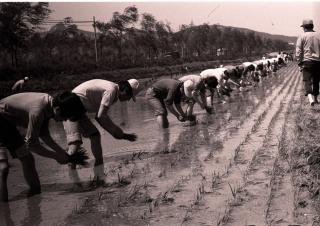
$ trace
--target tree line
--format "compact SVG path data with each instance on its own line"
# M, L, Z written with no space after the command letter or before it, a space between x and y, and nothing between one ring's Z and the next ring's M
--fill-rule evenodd
M9 79L20 73L31 73L34 77L41 76L50 76L63 73L82 73L103 70L114 70L124 68L162 66L181 64L185 62L220 60L227 59L234 59L256 55L261 55L267 52L283 50L289 48L287 43L282 41L263 38L252 32L242 32L238 29L216 25L203 24L196 26L192 24L186 25L181 25L178 31L174 32L169 24L158 20L150 13L139 14L138 9L134 6L129 6L122 12L114 12L110 20L105 22L97 21L91 24L98 30L96 38L98 62L96 62L93 33L79 30L77 24L69 17L58 23L46 33L38 29L45 24L51 12L49 3L15 2L0 3L0 80Z

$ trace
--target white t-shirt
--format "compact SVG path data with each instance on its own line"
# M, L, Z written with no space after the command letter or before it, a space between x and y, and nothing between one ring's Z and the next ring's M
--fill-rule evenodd
M241 64L244 66L245 70L248 66L253 65L256 70L257 65L258 64L256 64L252 62L245 62Z
M202 81L200 76L198 75L187 75L180 78L178 79L183 82L184 90L186 96L188 97L192 97L192 93L199 90L199 86L201 82Z
M211 77L216 77L219 83L221 83L219 82L223 79L224 75L224 72L228 69L224 68L217 68L213 69L207 69L201 72L200 75L202 79L205 79Z
M110 107L113 104L118 100L118 93L119 89L118 85L112 82L106 80L98 79L94 79L85 82L74 88L72 92L78 95L80 98L84 106L88 112L89 113L96 113L99 111L100 105L102 105L106 107Z

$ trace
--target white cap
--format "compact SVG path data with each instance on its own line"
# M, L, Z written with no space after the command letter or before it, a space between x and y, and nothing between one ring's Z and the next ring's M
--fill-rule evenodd
M129 79L128 81L132 89L133 97L132 95L132 100L135 101L136 101L135 97L139 92L140 91L139 88L139 84L138 80L134 79Z
M24 77L25 82L26 81L29 80L29 77Z

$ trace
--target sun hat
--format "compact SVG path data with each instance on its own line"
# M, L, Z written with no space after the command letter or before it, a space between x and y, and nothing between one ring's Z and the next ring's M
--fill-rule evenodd
M139 89L139 84L138 80L134 79L129 79L128 82L130 85L132 89L132 100L135 101L136 101L136 98L135 98L137 94L138 94L140 90Z
M307 25L313 25L313 20L311 19L304 19L301 26L299 27L303 27Z

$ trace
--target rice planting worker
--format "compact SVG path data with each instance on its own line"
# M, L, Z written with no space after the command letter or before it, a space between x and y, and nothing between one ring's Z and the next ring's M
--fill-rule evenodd
M12 89L11 87L12 92L19 92L23 91L23 87L24 87L26 82L29 81L29 77L24 77L24 79L21 79L16 82L12 87Z
M169 122L167 117L168 115L167 109L181 122L186 121L186 115L183 111L181 105L181 101L183 93L183 82L173 79L161 79L156 82L148 89L146 93L146 97L154 109L156 118L157 118L157 122L160 128L169 128Z
M82 83L72 90L80 99L88 113L93 113L95 121L105 130L115 138L131 141L135 141L137 137L135 134L125 133L120 127L115 124L109 116L108 113L113 104L118 101L122 102L131 100L136 101L135 97L139 91L139 82L135 79L130 79L126 81L121 81L117 83L100 79L94 79ZM95 160L93 172L94 172L93 182L97 185L104 185L105 183L104 167L103 152L101 142L101 136L99 131L87 115L83 115L77 122L69 121L64 122L64 127L67 135L68 153L71 154L80 148L82 143L82 136L90 139L91 146L91 150ZM77 180L78 176L74 164L69 171L71 179ZM77 181L74 181L79 185Z
M251 81L256 83L259 82L259 78L258 65L252 62L245 62L241 64L243 65L244 70L242 74L242 78L244 79L251 80Z
M212 114L212 108L207 105L206 94L206 87L205 83L201 78L199 75L187 75L180 78L179 77L179 81L183 82L183 85L184 95L186 98L187 105L186 114L187 120L194 121L195 119L194 115L193 114L193 108L195 103L198 103L202 109L205 109L207 113Z
M301 26L303 29L304 33L299 36L296 43L296 55L299 67L302 74L305 87L305 94L308 98L309 102L311 106L318 102L317 96L319 95L320 68L320 34L312 29L314 28L313 21L310 19L304 19Z
M14 158L18 158L22 164L22 167L25 180L30 188L27 194L29 196L41 193L41 188L39 178L35 166L35 161L31 151L44 157L51 158L62 164L69 162L69 158L65 150L60 147L51 137L48 127L49 120L53 118L57 121L68 120L77 120L86 112L79 98L70 92L63 92L54 97L44 93L21 93L12 95L0 100L0 202L4 202L8 201L8 197L7 178L9 173L8 158L8 153ZM26 129L26 134L24 138L16 127L21 127ZM39 143L39 138L49 147L48 148Z
M203 71L200 73L200 77L204 80L205 80L212 77L216 78L217 82L216 88L219 97L222 97L222 95L224 95L230 97L230 92L232 91L229 85L229 81L230 82L239 86L238 84L231 79L230 80L230 75L228 70L225 68L216 68L214 69L207 69ZM213 97L214 91L215 89L211 89L211 105L213 105Z

